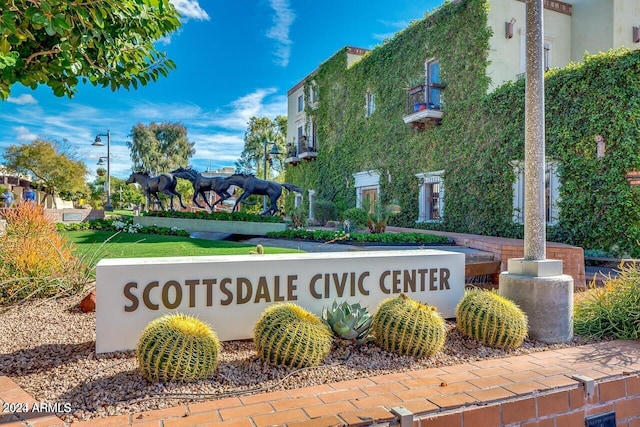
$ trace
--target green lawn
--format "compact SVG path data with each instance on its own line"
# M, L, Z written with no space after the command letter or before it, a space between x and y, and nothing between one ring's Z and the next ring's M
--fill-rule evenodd
M184 237L159 235L119 233L100 231L73 231L61 233L76 245L76 254L95 265L101 258L127 258L150 257L179 256L222 255L245 254L255 250L255 246L242 243L223 241L196 239ZM264 247L266 254L303 252L295 249Z
M106 211L105 214L107 216L123 216L132 217L133 215L133 211L131 210L115 210L111 212Z

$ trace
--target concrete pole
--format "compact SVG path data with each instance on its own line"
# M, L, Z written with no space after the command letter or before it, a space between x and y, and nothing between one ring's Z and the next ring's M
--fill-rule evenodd
M517 304L528 316L529 337L547 342L567 342L573 338L573 280L571 276L564 275L561 260L546 260L545 179L544 67L543 48L543 0L526 0L526 49L525 138L525 192L524 257L508 259L508 271L500 275L499 293Z
M546 249L545 180L545 119L544 74L543 41L543 0L528 0L526 4L526 56L525 135L525 188L524 219L524 260L544 260L546 256Z

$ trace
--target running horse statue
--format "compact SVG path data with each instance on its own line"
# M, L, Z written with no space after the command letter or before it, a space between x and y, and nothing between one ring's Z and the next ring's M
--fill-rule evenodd
M177 196L181 207L186 208L182 201L180 193L175 190L177 183L177 178L168 173L164 173L155 177L150 177L148 173L144 172L133 172L126 181L126 184L137 183L142 187L146 195L149 205L153 204L151 197L152 194L156 199L162 210L166 210L165 209L158 195L158 192L164 193L170 197L170 209L174 211L173 204L173 200L174 196Z
M270 201L270 207L265 209L260 215L268 214L273 215L278 212L277 201L282 193L282 188L292 192L303 193L302 189L292 184L275 182L259 179L253 175L241 174L233 174L225 179L221 190L225 190L232 185L240 186L244 191L242 195L237 199L232 211L236 211L238 204L245 201L250 196L254 194L259 195L265 195L269 197Z
M230 186L225 186L225 188L221 190L225 177L205 177L194 169L190 168L179 167L179 168L171 172L176 177L189 180L194 188L193 203L200 208L204 207L198 203L197 198L200 195L208 207L211 212L216 204L220 203L232 196L227 191ZM204 192L213 191L219 196L219 199L211 206Z

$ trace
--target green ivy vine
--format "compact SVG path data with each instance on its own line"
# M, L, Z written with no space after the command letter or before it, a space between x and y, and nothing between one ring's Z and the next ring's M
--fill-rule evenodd
M418 210L418 184L415 173L443 170L446 192L444 221L434 226L442 230L522 238L522 227L512 222L512 186L516 178L510 162L524 159L524 81L508 82L488 94L489 81L486 72L491 30L487 27L487 0L462 0L444 5L366 54L361 60L347 68L346 47L322 64L312 78L318 88L320 100L317 109L306 108L307 117L316 121L319 148L317 160L287 167L286 181L317 192L315 197L334 201L340 210L355 206L354 173L372 169L380 173L381 198L384 204L393 200L401 205L401 213L393 217L394 225L415 226ZM640 60L640 51L617 50L588 57L582 62L546 72L546 157L557 162L561 185L558 223L548 229L548 239L594 249L606 250L618 255L640 256L640 186L631 186L624 176L631 170L640 170ZM424 61L436 57L440 62L445 108L442 124L419 131L403 123L402 117L406 115L406 82L424 73ZM371 90L376 96L376 109L370 117L365 116L364 95ZM606 156L597 159L595 135L602 135L607 143Z

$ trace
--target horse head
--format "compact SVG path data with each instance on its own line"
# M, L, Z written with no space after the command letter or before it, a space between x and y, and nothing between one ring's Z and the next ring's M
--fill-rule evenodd
M130 184L135 182L135 177L136 173L134 171L125 182L126 184Z

